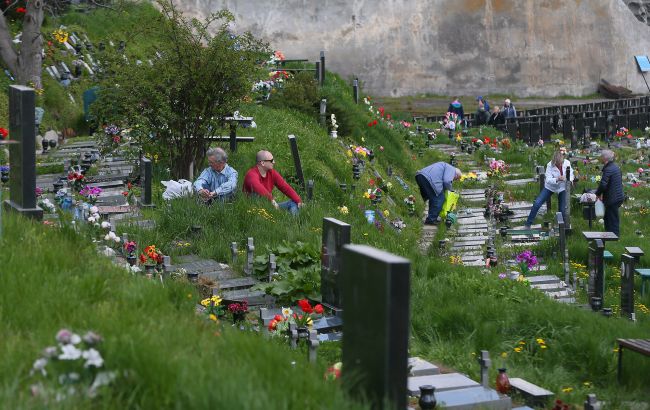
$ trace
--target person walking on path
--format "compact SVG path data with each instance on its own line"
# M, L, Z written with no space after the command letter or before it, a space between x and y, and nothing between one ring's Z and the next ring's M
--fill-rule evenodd
M297 215L300 207L302 207L303 203L300 197L295 191L274 168L275 161L272 154L268 151L259 151L256 156L256 165L249 169L245 176L243 186L243 192L268 198L276 209L287 209L292 215ZM278 204L273 197L272 191L275 186L290 199L286 201Z
M554 154L552 160L546 165L545 180L544 187L535 200L527 219L525 226L529 230L540 208L551 196L555 192L558 196L558 209L566 219L566 186L567 180L566 175L567 167L569 170L571 183L574 179L574 173L569 161L564 158L564 154L561 150L557 150Z
M456 168L449 164L444 162L437 162L417 171L415 178L420 190L421 195L424 201L429 201L429 205L428 214L424 223L426 225L435 225L439 224L438 217L442 209L445 198L445 190L451 190L453 181L459 179L462 173L460 169Z
M620 231L619 220L619 209L624 200L623 184L621 171L618 165L614 162L615 156L614 152L610 150L602 150L600 160L604 165L602 171L601 179L598 187L595 193L602 200L605 207L604 222L606 232L612 232L618 236Z

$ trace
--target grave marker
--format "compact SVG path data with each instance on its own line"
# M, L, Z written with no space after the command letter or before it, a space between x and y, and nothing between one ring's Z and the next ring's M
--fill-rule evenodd
M276 261L276 255L272 254L269 254L269 266L268 279L269 283L273 281L273 278L276 273L277 266Z
M340 315L343 305L341 295L341 278L339 274L342 269L342 250L344 245L350 244L351 238L351 225L333 218L323 218L321 257L321 286L322 304L335 311L335 315Z
M355 104L358 104L359 100L359 89L358 80L356 77L353 81L353 98L355 102Z
M569 282L569 267L568 248L566 242L566 227L563 216L563 212L556 212L556 221L558 226L559 246L560 257L562 261L563 270L564 272L564 280L567 285Z
M147 158L143 157L141 159L141 169L143 184L142 188L141 201L141 206L146 207L153 207L154 205L152 202L152 182L153 176L152 165L152 161Z
M313 199L314 181L315 180L308 180L307 183L306 190L307 196L307 200L311 200L310 201Z
M343 366L346 370L343 374L342 385L348 387L351 394L368 399L373 404L373 408L384 409L388 401L390 408L402 409L406 408L408 368L407 370L409 331L410 260L364 245L346 245L343 249L343 267L342 271L343 301L346 308L343 317L346 327L343 337L342 354ZM375 305L381 300L381 308L369 314L366 307Z
M326 116L327 104L327 100L325 99L321 99L320 104L320 122L321 126L326 127Z
M634 305L634 257L626 254L621 255L622 262L621 273L621 300L620 304L621 308L621 316L629 319L633 321L635 320Z
M43 210L37 204L35 191L36 185L35 131L35 89L18 85L11 85L9 89L9 134L18 143L10 145L10 161L11 177L9 182L11 199L3 202L2 206L9 211L14 211L35 219L41 220L43 216Z
M244 269L244 271L248 276L252 275L253 271L254 251L255 247L254 246L254 240L251 236L250 238L249 236L246 249L247 253L246 265Z
M325 80L325 52L321 50L320 55L320 61L319 72L320 70L319 85L323 87Z
M481 352L481 356L478 360L481 370L481 385L486 388L490 388L489 381L489 368L491 365L491 360L489 355L489 351L483 350Z
M231 242L230 251L231 249L231 264L234 266L236 262L238 253L238 246L237 242Z
M588 280L588 287L589 303L591 304L594 297L603 299L605 283L604 278L604 242L598 238L590 243L588 261L588 271L589 275Z
M305 181L298 149L296 137L293 135L289 135L288 137L290 145L295 168L296 172L296 177L301 187L305 187Z

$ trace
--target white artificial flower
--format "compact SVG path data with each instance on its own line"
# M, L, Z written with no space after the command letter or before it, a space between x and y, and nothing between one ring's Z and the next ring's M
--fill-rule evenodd
M96 206L92 206L89 211L90 211L91 214L95 214L99 212L98 207Z
M70 344L66 344L61 347L61 349L63 353L57 357L61 360L76 360L80 358L82 353L81 350L77 349L74 345Z
M121 242L121 238L116 236L113 240L117 243L120 243Z
M105 221L101 223L101 227L105 229L109 229L111 226L111 224L109 222Z
M90 223L94 223L95 222L95 218L92 216L91 215L88 219L89 224Z
M86 361L83 367L88 367L93 366L98 368L102 366L104 361L100 354L96 349L90 348L89 350L83 351L82 356Z
M110 240L110 234L106 234L104 238L105 242L106 241Z
M282 310L282 315L286 318L290 318L293 313L292 309L287 307L288 308L283 307Z
M45 358L52 358L56 356L57 354L57 348L54 346L50 346L46 348L45 348L42 353Z
M44 358L39 358L34 362L33 367L33 371L40 372L44 376L48 375L44 367L48 364L48 360Z
M78 334L74 333L73 333L70 338L70 343L74 345L76 345L80 343L81 342L81 338Z

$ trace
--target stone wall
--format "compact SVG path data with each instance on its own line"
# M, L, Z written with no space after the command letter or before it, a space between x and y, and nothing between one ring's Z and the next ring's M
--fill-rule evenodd
M257 0L184 0L178 5L191 15L200 16L225 7L236 15L235 31L248 31L269 41L274 49L282 50L288 58L307 58L316 61L321 49L326 51L328 69L350 78L358 76L367 92L377 95L409 95L420 93L476 95L494 93L543 96L582 95L595 92L600 77L640 93L648 92L632 56L650 54L650 28L638 3L646 2L623 0L345 0Z

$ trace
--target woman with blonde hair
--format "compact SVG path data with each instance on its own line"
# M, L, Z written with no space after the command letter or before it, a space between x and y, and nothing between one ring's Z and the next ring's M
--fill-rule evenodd
M542 204L546 203L550 196L555 192L558 196L558 209L566 218L566 197L567 171L570 175L570 180L567 182L572 182L574 178L574 173L569 161L564 158L564 154L560 148L554 154L552 160L546 165L545 180L544 187L535 200L528 217L525 225L526 229L530 228Z

